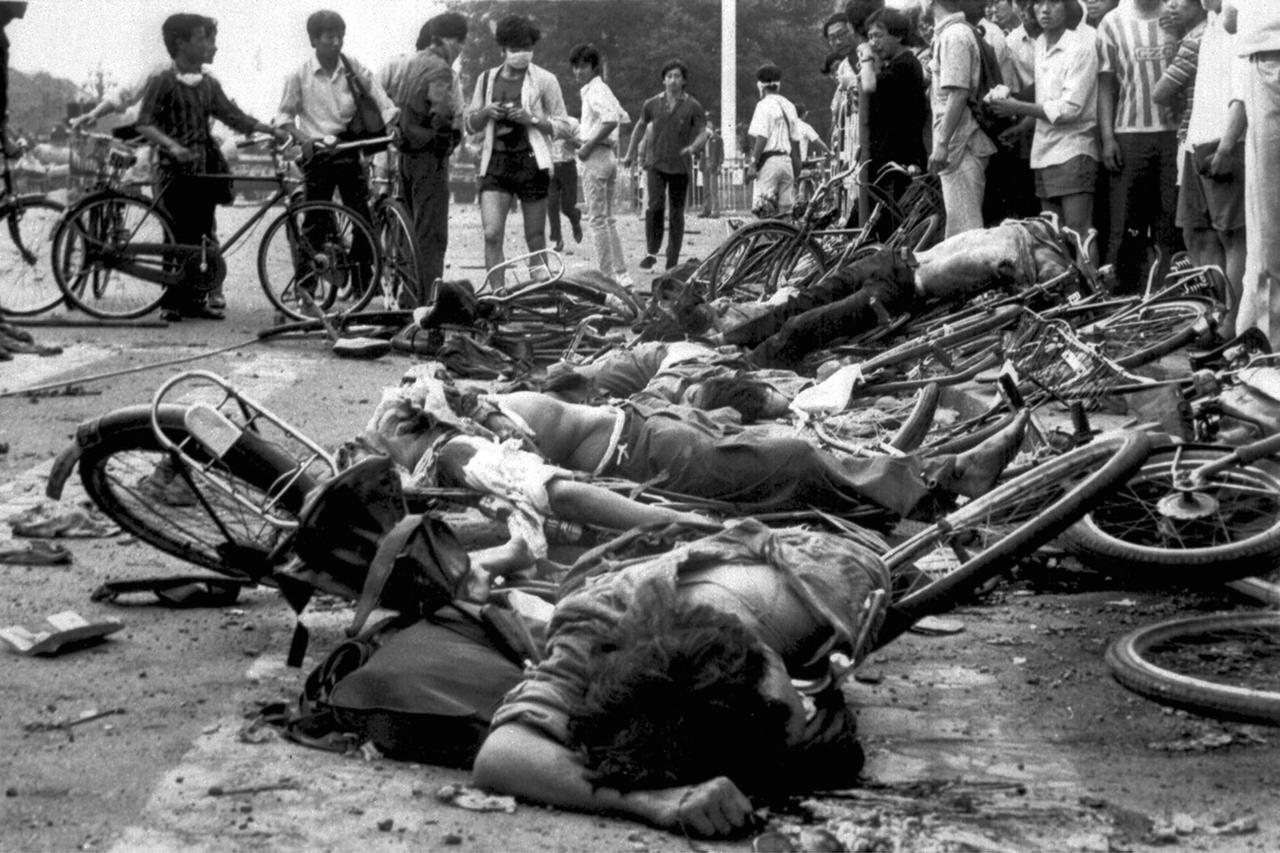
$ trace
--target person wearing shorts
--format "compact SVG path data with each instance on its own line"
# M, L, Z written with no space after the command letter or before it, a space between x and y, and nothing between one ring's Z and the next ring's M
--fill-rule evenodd
M485 134L478 173L486 268L490 270L490 287L501 287L502 274L491 272L505 261L503 248L506 220L514 198L521 201L526 246L531 253L546 248L547 199L553 165L550 146L554 129L553 120L565 121L568 117L559 83L553 73L531 63L533 48L542 35L529 18L515 14L501 19L495 30L495 38L505 57L502 65L484 72L475 88L465 123L468 132Z
M1078 30L1084 13L1074 0L1036 0L1033 8L1042 31L1035 42L1035 103L1011 99L994 100L992 107L1000 115L1036 118L1030 161L1034 177L1036 194L1044 211L1055 213L1063 223L1084 237L1092 227L1094 194L1097 180L1100 153L1097 118L1099 60L1092 40Z

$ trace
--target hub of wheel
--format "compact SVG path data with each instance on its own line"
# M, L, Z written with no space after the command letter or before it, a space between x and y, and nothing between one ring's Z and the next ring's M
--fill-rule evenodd
M1218 510L1219 502L1210 495L1197 491L1174 491L1160 499L1156 504L1157 510L1163 517L1178 520L1195 520L1205 518L1213 514Z

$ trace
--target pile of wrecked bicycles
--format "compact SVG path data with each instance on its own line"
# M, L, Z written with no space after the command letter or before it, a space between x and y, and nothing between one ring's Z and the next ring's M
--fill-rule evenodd
M904 522L885 531L892 548L884 556L896 582L880 646L927 616L944 613L1052 541L1091 569L1182 584L1232 582L1239 590L1274 605L1277 587L1260 577L1280 566L1280 357L1257 331L1224 342L1217 334L1226 282L1221 271L1173 258L1164 276L1150 275L1139 293L1121 296L1089 261L1089 242L1047 217L1020 223L1058 262L1058 271L1021 287L994 287L908 315L888 317L874 329L825 349L806 362L818 379L809 405L784 426L837 454L960 453L1002 428L1023 408L1033 413L1022 451L996 487L977 499L959 501L932 523ZM75 467L91 500L127 531L160 550L241 583L274 585L299 569L294 544L298 514L309 492L339 470L333 454L217 376L194 371L165 382L150 404L113 411L83 425L50 476L49 493L56 498ZM470 346L508 357L480 379L508 379L556 359L572 360L642 339L685 337L693 307L748 308L787 287L806 288L849 261L883 250L925 254L939 241L939 192L927 177L915 177L900 201L875 192L867 228L837 228L857 176L842 174L825 183L797 217L742 224L706 259L656 283L651 303L640 307L607 281L566 278L558 258L515 259L509 269L543 270L478 296L488 312L479 328L460 330ZM1280 725L1280 693L1250 688L1248 666L1224 678L1164 668L1154 653L1177 643L1266 645L1280 639L1280 614L1262 610L1170 621L1133 632L1110 645L1108 660L1121 683L1160 702L1238 720ZM885 527L884 517L857 507L844 517L816 511L772 514L766 524L811 525L858 535L861 526ZM733 506L621 482L616 487L642 500L732 517ZM411 512L482 506L478 496L456 490L420 489L406 494ZM169 401L200 385L220 418L214 439L200 431L188 408ZM393 311L308 320L298 325L353 327L407 319ZM159 475L184 485L191 498L174 507L141 485ZM617 533L559 523L561 540L589 546Z

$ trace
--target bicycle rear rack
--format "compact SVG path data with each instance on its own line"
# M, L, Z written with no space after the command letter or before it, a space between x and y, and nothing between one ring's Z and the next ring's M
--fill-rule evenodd
M305 474L319 481L338 473L338 464L333 456L285 420L243 394L224 378L210 371L189 371L169 379L156 391L151 403L151 426L160 445L192 476L198 477L274 527L289 530L298 527L295 517L277 512L278 504ZM270 484L261 498L253 499L244 495L244 489L218 472L222 460L238 445L243 445L248 434L254 436L254 443L293 459L294 465ZM189 436L176 443L160 426L158 413L163 404L182 404L187 410L184 420ZM215 403L183 401L202 386L215 388Z
M566 269L564 260L560 253L550 249L543 249L510 258L486 271L483 287L477 289L478 294L507 295L531 285L555 283L562 279ZM490 283L499 277L503 283L496 288Z

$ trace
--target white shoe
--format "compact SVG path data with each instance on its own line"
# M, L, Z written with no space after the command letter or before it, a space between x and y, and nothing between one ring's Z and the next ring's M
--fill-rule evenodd
M619 274L615 275L614 280L620 286L629 289L629 290L634 288L634 282L629 273L624 272Z

